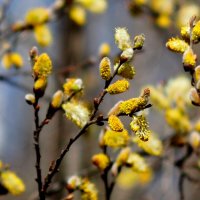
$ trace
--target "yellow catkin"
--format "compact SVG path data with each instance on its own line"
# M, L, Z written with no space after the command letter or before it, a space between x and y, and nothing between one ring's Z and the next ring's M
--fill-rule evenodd
M126 101L124 101L119 105L119 109L121 113L129 115L130 114L143 109L146 105L147 103L146 99L142 97L137 97L139 98L133 98Z
M27 23L33 25L38 25L43 23L47 21L48 21L49 17L49 12L46 8L38 7L40 8L35 8L28 11L25 17L26 24Z
M139 116L135 116L130 124L131 129L136 135L137 136L138 136L140 140L144 141L148 141L151 133L149 129L149 125L146 119L143 115Z
M138 154L136 153L131 153L129 156L128 161L127 159L127 164L130 165L131 165L132 170L138 172L145 172L150 169L149 168L149 167L146 162L145 159Z
M25 191L25 186L22 180L13 172L9 170L5 170L7 171L3 171L0 176L0 181L3 186L4 187L13 195L19 195Z
M131 48L132 46L130 36L128 33L127 29L125 28L124 28L119 27L115 29L115 43L117 44L119 49L124 50L128 48Z
M86 179L83 179L81 184L79 188L81 191L82 192L81 197L82 200L98 200L98 192L95 185L89 181L89 180L85 178Z
M124 129L122 132L118 132L110 130L107 130L104 135L104 136L103 140L104 138L105 145L115 148L116 147L123 147L127 145L129 139L129 135L127 131L127 130Z
M163 14L159 15L160 16L156 19L156 23L159 27L164 28L168 28L171 24L172 22L170 16L165 14Z
M121 131L119 132L123 131L124 127L123 123L121 121L118 117L114 115L110 115L108 119L108 123L110 128L114 131Z
M92 156L92 163L96 166L101 170L103 171L104 170L108 167L109 163L109 159L108 156L102 153L98 153L100 154L96 154Z
M64 104L63 103L62 107L65 112L65 114L66 118L70 120L75 123L78 127L82 128L89 120L89 117L90 113L88 109L83 105L81 104L83 103L77 102L68 102Z
M190 27L188 26L182 26L181 29L181 35L185 40L189 40L190 38Z
M99 66L100 76L103 78L101 79L108 80L111 78L111 63L109 58L108 57L104 57L101 61Z
M131 151L130 147L125 147L127 148L123 148L118 155L116 161L117 165L120 166L124 165L126 163L129 156L131 152Z
M143 34L141 34L134 37L134 44L133 48L136 49L141 49L143 47L145 39L145 35Z
M70 19L74 21L77 25L82 26L86 23L86 13L84 9L80 6L73 6L70 8L69 15Z
M57 109L58 108L60 107L63 101L64 94L62 94L64 93L60 90L56 92L53 96L51 103L52 107Z
M52 36L48 26L46 25L39 25L35 26L34 30L34 34L35 38L39 45L44 47L50 45L52 42Z
M112 94L117 94L122 93L128 90L130 85L128 81L125 79L121 80L119 80L109 86L106 90L108 93L114 95Z
M46 88L47 83L47 79L45 78L40 78L36 80L34 84L34 90L41 90L42 88L42 90Z
M108 56L110 53L111 48L109 44L107 43L102 43L99 48L99 55L102 57Z
M179 53L184 53L187 49L189 46L189 44L185 42L185 41L178 38L171 38L171 40L170 38L166 44L166 46L169 50Z
M35 76L40 78L41 77L46 77L50 75L52 71L52 63L50 58L46 53L42 53L44 54L39 55L33 67L33 71Z
M166 120L170 127L171 126L175 131L176 129L177 133L188 133L190 131L191 127L190 121L189 120L187 116L178 109L176 108L172 109L168 109L165 114L165 116Z
M200 38L200 19L195 25L193 29L192 30L192 39L195 43L199 42Z
M157 137L152 134L148 141L143 141L141 140L137 137L136 136L133 140L133 142L137 143L138 146L142 149L149 154L154 156L158 156L162 155L163 151L163 145L161 141Z
M129 79L133 79L135 75L136 74L135 69L129 62L127 62L123 64L119 67L117 74L125 78Z
M2 65L5 69L9 69L13 66L17 68L21 68L23 65L23 60L22 56L19 53L13 52L9 53L4 54L4 56L2 58Z
M72 78L67 78L66 81L67 82L63 84L64 94L69 96L72 95L72 94L77 92L83 89L83 83L82 79Z
M183 61L182 61L184 66L189 67L195 67L197 58L196 53L195 55L193 51L190 47L184 52L183 57Z

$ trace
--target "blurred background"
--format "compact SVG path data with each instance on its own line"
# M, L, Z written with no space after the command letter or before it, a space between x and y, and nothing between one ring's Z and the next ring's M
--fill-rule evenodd
M139 95L142 87L149 84L156 84L162 81L168 80L184 72L181 62L181 58L167 50L165 46L166 41L171 37L179 34L178 28L174 26L168 29L163 29L156 26L153 17L147 13L139 16L132 16L129 9L129 1L123 0L108 0L108 9L102 14L95 14L87 11L87 20L85 25L80 27L75 24L66 16L54 21L49 24L53 37L53 43L48 47L39 47L33 37L33 33L29 31L25 31L20 34L15 42L15 50L19 52L23 56L24 62L24 67L22 71L29 71L31 67L29 59L29 50L34 46L38 46L39 52L47 52L52 59L53 65L53 70L56 72L51 76L45 98L41 99L41 111L40 120L44 117L49 103L49 99L56 90L62 88L62 85L67 77L78 77L82 78L85 86L85 92L84 99L91 103L94 97L98 95L104 85L104 83L99 76L98 66L99 62L98 50L100 45L104 42L110 43L111 49L111 56L114 57L119 51L116 46L114 40L114 31L116 27L126 27L132 37L144 32L146 38L144 49L135 55L133 63L136 69L136 76L131 82L131 89L126 93L122 95L112 96L106 96L102 106L100 108L101 112L106 113L118 100L131 98ZM32 133L34 128L34 115L32 107L26 104L24 98L25 94L32 91L33 80L30 74L21 74L19 73L7 81L0 79L0 151L0 158L4 163L8 163L11 167L24 181L26 185L26 192L17 198L10 195L0 197L0 199L9 200L28 200L37 190L36 184L34 180L36 176L34 165L35 165L35 155L33 145ZM144 186L136 186L129 189L124 189L117 186L114 190L112 199L122 200L126 199L155 200L179 199L178 186L177 187L179 172L169 161L163 161L157 165L155 176L151 184ZM49 165L53 159L54 160L68 140L77 133L78 128L70 122L66 120L64 115L60 111L53 119L48 126L45 127L41 135L42 168L45 175ZM61 172L56 176L57 181L61 178L80 173L87 174L87 171L93 169L91 166L91 156L95 153L99 153L98 142L98 136L101 128L93 127L90 132L81 138L75 143L66 157L61 167ZM49 7L54 1L52 0L11 0L7 9L5 20L7 24L12 24L19 20L23 20L26 12L30 9L36 7ZM155 111L151 111L149 118L151 129L161 136L167 135L171 131L162 118ZM199 185L194 185L186 181L185 186L186 199L195 200L199 199ZM102 189L99 195L99 199L104 199L103 187L97 172L90 176L98 185ZM15 72L15 68L7 71L1 67L0 72L3 76ZM200 2L197 0L192 2L199 7ZM53 197L50 199L60 199L60 197ZM181 1L183 4L191 1ZM199 55L198 47L195 52ZM5 2L2 0L0 6Z

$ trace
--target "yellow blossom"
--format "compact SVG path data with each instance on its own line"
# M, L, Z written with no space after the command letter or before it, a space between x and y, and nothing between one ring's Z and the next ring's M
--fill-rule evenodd
M183 39L188 40L190 39L190 26L182 26L181 29L181 35Z
M52 107L57 109L58 108L60 107L63 101L63 96L64 96L62 91L60 90L58 90L53 96L52 100L51 101L51 105Z
M33 70L35 77L47 77L51 74L52 70L52 63L50 57L45 53L42 54L37 57L37 58L35 63L33 67Z
M92 163L98 167L99 169L103 171L104 170L108 167L109 163L109 159L108 156L102 153L98 153L100 154L95 154L92 158Z
M188 77L184 76L178 76L178 77L171 79L168 81L165 87L165 90L164 90L167 96L168 100L169 100L174 103L174 101L177 105L178 106L182 104L182 102L184 106L184 104L189 102L189 91L191 87L191 82Z
M159 90L159 88L156 88L152 86L148 86L151 92L150 99L154 106L159 109L162 110L164 110L170 107L170 102L167 96L164 95L162 91Z
M190 133L189 138L189 143L193 148L195 150L199 148L200 146L200 134L198 132L194 131Z
M44 47L50 45L52 42L52 36L48 26L46 25L38 25L34 27L34 34L35 38L39 45L43 46Z
M69 96L73 94L74 93L81 91L83 88L83 81L81 79L77 78L67 78L66 81L67 82L63 84L64 92L65 95Z
M134 116L132 122L130 123L131 129L136 135L137 136L138 136L140 140L144 141L148 141L149 139L149 135L150 137L151 131L149 129L149 125L146 119L143 115L139 116Z
M134 52L133 48L131 47L132 48L127 48L124 50L123 51L120 56L120 59L124 61L129 61L133 58Z
M131 153L128 158L127 163L131 168L133 171L140 172L145 172L150 169L149 168L149 167L144 158L139 155L140 154L135 153Z
M128 81L125 79L121 80L119 80L109 86L108 87L106 90L109 94L117 94L122 93L128 90L130 85Z
M64 104L63 103L62 107L65 112L66 118L70 120L75 123L78 127L82 128L89 120L89 117L90 113L88 109L83 105L81 104L83 103L77 102L68 102Z
M85 24L86 22L86 13L84 9L80 6L73 6L70 8L69 15L70 19L72 20L77 24L81 26Z
M170 126L178 132L176 133L188 133L190 131L191 127L189 120L187 115L180 110L176 108L172 109L169 109L166 111L165 116L166 120L169 125Z
M105 0L93 0L91 5L87 7L88 10L94 13L98 13L96 14L100 13L103 13L107 8L107 1Z
M25 99L28 104L33 105L35 102L35 96L34 95L29 93L30 94L26 94L25 97Z
M127 29L125 28L121 28L119 27L115 29L115 41L119 49L124 50L128 48L131 48L132 46L130 36L128 33Z
M192 39L195 43L199 42L200 38L200 19L195 25L192 30Z
M40 7L39 8L35 8L28 11L25 17L26 24L27 23L35 26L36 25L42 24L49 20L49 13L48 9Z
M111 48L109 44L107 43L102 43L100 47L99 48L99 55L102 57L108 56L110 53L110 48Z
M128 115L137 111L139 111L143 109L147 104L148 103L146 99L142 97L137 97L139 98L133 98L122 102L119 106L119 108L120 112Z
M170 26L172 22L170 16L165 14L161 14L161 16L160 14L156 20L156 23L159 27L164 28L168 28Z
M119 132L123 131L124 127L123 123L121 121L118 117L114 115L110 115L108 119L108 123L110 128L114 131L119 131Z
M101 79L108 80L111 78L111 63L109 58L108 57L104 57L101 61L99 66L100 76L103 78Z
M200 97L196 89L196 87L195 89L194 87L190 89L190 98L191 102L195 105L200 105Z
M195 79L195 81L196 81L200 80L200 65L196 67L195 67L194 71L194 75L193 75Z
M117 183L121 188L128 189L133 187L138 184L140 185L144 185L149 184L153 177L152 170L150 170L150 169L145 172L136 172L128 168L124 168L120 174L119 175L117 179Z
M13 172L9 170L8 170L1 172L0 177L0 184L4 187L13 195L19 195L25 191L25 186L22 180Z
M200 132L200 120L198 120L194 125L194 130L198 132Z
M3 163L0 159L0 171L3 167Z
M123 148L118 155L116 159L116 162L118 166L124 165L126 163L129 156L131 152L131 151L130 147L125 147L127 148Z
M113 115L118 115L120 112L119 107L122 101L117 102L110 110L109 109L108 116Z
M134 137L133 141L142 149L149 154L154 156L158 156L162 155L163 151L163 146L161 140L159 140L153 133L147 142L146 140L145 142L136 137Z
M133 49L138 49L138 50L142 49L142 48L144 44L145 39L145 35L143 34L141 34L134 37L134 42Z
M42 78L37 79L34 84L34 89L35 91L40 90L45 90L45 89L47 85L47 79L42 77Z
M132 63L126 62L120 66L118 70L117 74L125 78L129 79L133 79L133 78L135 74L135 68L130 64Z
M98 192L95 185L92 183L87 179L83 179L81 184L80 187L81 193L82 191L81 198L83 200L98 200Z
M189 46L189 44L185 42L185 41L178 38L171 38L171 40L170 38L166 44L166 46L169 50L179 53L184 53L187 49Z
M188 23L192 16L194 16L199 17L200 13L199 6L196 4L183 4L179 10L177 14L177 18L176 22L178 27L180 27L188 25Z
M129 139L129 135L127 131L127 130L124 129L122 132L113 131L111 130L107 130L104 135L104 139L105 145L112 147L123 147L127 145Z
M13 66L17 68L21 68L23 65L23 59L20 54L15 52L10 52L12 53L7 53L3 55L2 60L2 65L5 69L9 69Z
M75 175L70 177L69 177L67 181L67 189L71 191L72 189L72 191L76 189L81 185L81 181L82 181L80 177Z
M174 0L151 0L150 2L150 6L153 11L160 14L171 15L173 13L174 7Z
M195 67L197 58L196 53L195 55L191 47L188 47L184 53L183 56L183 61L182 61L185 68L186 69L193 69Z

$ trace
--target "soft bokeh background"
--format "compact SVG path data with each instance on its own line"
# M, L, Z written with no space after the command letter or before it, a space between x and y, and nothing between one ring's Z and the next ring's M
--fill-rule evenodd
M122 95L111 97L107 96L101 108L102 112L106 112L112 105L120 99L126 99L134 96L138 96L143 85L150 84L155 84L163 80L167 80L183 72L180 57L168 51L165 46L166 39L179 32L174 31L172 32L164 31L159 29L154 26L151 20L146 14L134 19L129 13L126 0L109 0L109 6L107 11L102 15L95 15L88 12L88 18L86 26L80 28L72 24L67 18L63 18L56 22L51 23L50 26L53 33L54 41L50 48L39 48L39 52L48 52L53 61L54 69L57 70L67 66L78 66L86 60L91 57L97 58L99 45L103 42L108 42L112 48L112 53L113 57L119 51L115 45L113 36L115 27L121 26L128 28L129 32L132 36L142 33L146 35L145 47L142 53L138 53L135 57L134 62L137 74L132 82L132 86L129 92ZM24 181L27 187L26 191L22 196L18 197L7 196L0 199L10 200L14 199L19 200L27 200L37 189L34 181L35 173L35 157L32 136L32 132L34 128L32 107L28 106L24 100L25 93L30 92L33 82L31 76L19 76L12 79L15 84L9 84L3 81L0 82L0 157L5 163L9 163L11 167ZM139 187L128 190L123 190L119 188L115 188L113 198L119 200L129 199L156 200L178 199L177 184L178 172L169 161L161 165L157 169L158 173L151 185L143 188ZM59 113L44 130L41 135L42 163L42 167L45 173L51 161L56 158L64 144L68 142L70 136L75 135L77 131L76 127L66 120L62 113ZM89 134L81 138L72 148L61 167L62 168L60 176L69 176L78 172L85 172L85 169L91 168L90 159L93 154L98 152L97 141L99 130L94 128ZM91 102L94 97L97 96L104 84L98 74L98 58L96 64L85 69L80 67L70 74L70 76L83 78L85 85L86 95L85 99ZM27 10L34 7L45 6L49 6L54 0L12 0L7 15L6 20L11 24L17 20L22 20ZM31 32L24 32L20 37L17 43L16 50L22 53L25 61L25 70L30 70L28 54L30 47L37 45ZM169 130L168 126L163 125L163 121L158 114L154 112L150 117L150 122L151 128L161 135L167 134ZM61 88L61 83L66 77L57 73L52 76L48 87L47 96L51 96L58 88ZM188 193L187 199L198 199L198 188L194 187L186 181ZM48 99L42 100L41 117L45 115L45 111L48 105ZM10 73L0 68L0 73L5 74ZM98 173L92 178L98 181ZM103 192L100 192L100 199L103 199ZM51 199L59 199L54 197Z

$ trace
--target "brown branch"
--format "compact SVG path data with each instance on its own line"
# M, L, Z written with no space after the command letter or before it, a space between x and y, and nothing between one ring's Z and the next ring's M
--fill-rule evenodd
M59 168L64 157L69 151L71 147L87 130L91 125L95 124L99 121L98 117L97 119L94 119L97 112L101 103L102 103L104 97L107 93L106 89L110 84L116 75L119 68L125 61L121 61L111 77L108 81L106 81L103 91L100 93L99 97L95 98L94 99L94 108L90 117L90 120L86 124L78 133L75 137L70 139L68 143L64 149L56 160L52 162L51 166L49 167L49 171L46 177L45 177L43 186L42 190L44 194L45 195L54 175L59 171Z
M187 148L186 153L181 159L175 162L175 166L177 166L178 167L180 171L180 175L178 183L178 187L180 198L180 200L184 200L185 199L184 196L184 181L186 177L185 173L183 171L183 167L185 163L191 155L192 155L193 151L192 147L188 145L186 145Z

